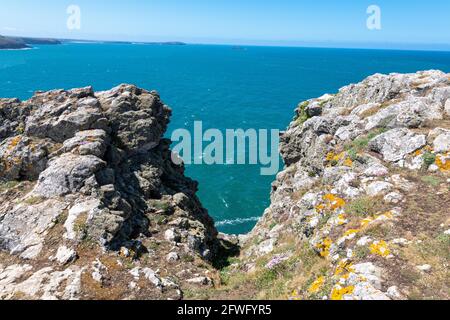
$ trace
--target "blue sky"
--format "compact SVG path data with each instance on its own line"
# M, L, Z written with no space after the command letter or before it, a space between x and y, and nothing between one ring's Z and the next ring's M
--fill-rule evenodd
M0 34L57 37L99 40L158 41L168 41L177 40L196 43L224 43L247 44L382 47L386 46L412 48L450 48L450 0L431 0L427 1L409 0L340 0L181 0L68 0L0 0ZM366 11L368 6L375 4L381 8L382 30L368 30L366 26L367 15ZM73 3L81 8L81 30L67 30L66 23L68 16L65 9Z

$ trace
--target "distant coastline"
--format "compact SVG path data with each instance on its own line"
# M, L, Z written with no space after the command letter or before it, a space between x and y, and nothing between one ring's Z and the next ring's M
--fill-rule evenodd
M0 49L8 49L12 50L23 49L30 49L34 45L39 45L43 44L48 45L57 45L61 44L61 41L56 39L44 38L17 37L1 36L0 34Z
M120 41L98 41L88 40L66 39L39 38L22 37L0 36L0 50L11 50L30 49L34 45L59 45L65 43L80 43L93 44L97 43L120 44L127 44L150 45L186 45L186 43L177 41L159 42L142 42Z
M62 39L60 40L64 43L68 43L89 44L116 44L137 45L179 45L179 46L183 45L187 45L187 43L177 41L157 42L147 42L125 41L115 41L93 40L89 40L67 39Z

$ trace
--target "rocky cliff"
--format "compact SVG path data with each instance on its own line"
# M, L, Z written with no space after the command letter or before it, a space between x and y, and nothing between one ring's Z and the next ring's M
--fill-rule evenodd
M234 292L235 297L246 297L295 299L450 299L450 293L450 86L450 76L437 70L413 74L374 75L359 83L342 88L337 94L324 96L299 104L294 120L282 137L281 150L286 166L273 184L271 204L254 230L244 239L240 258L230 261L231 265L222 272L223 292Z
M105 92L94 93L91 88L36 93L30 100L2 99L0 105L0 299L231 299L271 298L276 299L450 299L450 223L450 76L436 70L413 74L374 75L359 83L342 88L337 94L324 96L301 103L297 109L295 118L282 138L281 150L286 166L273 184L271 205L251 233L243 237L219 236L207 212L196 197L197 184L183 175L183 168L170 162L169 142L163 138L171 112L156 93L124 85ZM240 253L226 259L231 253L239 241Z
M171 162L170 141L163 138L172 110L161 101L157 92L150 92L128 85L122 85L109 91L95 93L91 88L37 92L30 100L22 102L16 99L0 99L0 299L23 298L28 299L180 299L183 295L181 286L211 285L213 280L207 277L209 261L215 257L217 232L211 219L196 197L197 183L185 177L183 166L176 166Z

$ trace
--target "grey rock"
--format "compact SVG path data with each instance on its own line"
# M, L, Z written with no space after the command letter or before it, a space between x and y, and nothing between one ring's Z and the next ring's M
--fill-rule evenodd
M445 103L444 111L447 117L450 117L450 99L447 99L447 101Z
M390 183L382 181L377 181L370 184L366 187L366 191L369 196L375 196L384 195L391 191L393 187L394 186Z
M51 260L55 260L61 265L65 265L72 262L78 258L76 251L72 249L65 246L62 246L58 248L58 249L55 256L51 258Z
M172 252L167 255L166 259L169 263L173 263L178 261L180 259L179 255L175 252Z
M426 136L421 134L416 134L409 130L402 128L393 129L373 139L369 144L370 149L381 154L386 162L396 162L405 158L405 156L425 146L426 144Z
M6 139L0 143L0 178L8 180L15 180L24 179L33 180L37 178L42 171L46 169L49 144L44 141L40 142L33 142L30 138L20 135Z
M84 184L86 180L94 175L98 171L106 165L106 163L98 157L90 155L82 156L78 156L71 154L63 154L62 156L51 160L48 165L48 167L40 176L37 184L34 190L35 194L48 198L66 195L73 192L78 192Z
M450 130L444 130L444 132L436 137L433 142L434 151L437 153L446 153L444 152L450 151Z

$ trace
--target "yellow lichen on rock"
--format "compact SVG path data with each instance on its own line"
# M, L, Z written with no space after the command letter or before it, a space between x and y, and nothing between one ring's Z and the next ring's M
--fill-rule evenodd
M326 238L316 245L316 247L319 251L321 256L326 258L327 257L328 257L330 252L329 251L332 244L332 240L330 238Z
M353 234L359 233L362 230L356 229L349 229L351 230L347 230L344 234L344 237L347 237Z
M364 218L361 222L361 227L363 228L367 227L370 223L374 221L375 220L371 217L366 217L368 218Z
M354 286L342 287L338 285L334 288L333 288L331 295L331 300L343 300L343 297L346 295L352 294L354 291Z
M346 215L344 214L339 214L337 220L337 224L340 225L344 225L346 222L347 224Z
M10 142L9 143L8 150L12 150L13 149L21 142L22 137L20 136L15 136L17 137L12 138Z
M353 162L350 158L346 158L346 159L343 164L344 166L351 167L353 166Z
M288 296L288 300L295 301L297 301L302 300L302 299L298 291L296 290L295 290L290 294L292 295Z
M337 154L333 152L329 152L326 156L325 160L329 163L328 166L333 166L337 165L337 163L344 159L345 155L345 152L340 152L342 153Z
M436 161L435 162L440 171L445 172L450 171L450 153L446 153L445 155L440 155L436 157Z
M344 207L346 204L345 200L336 196L336 195L330 193L323 196L323 200L326 201L327 201L326 207L327 207L331 210L336 210Z
M375 241L369 248L371 253L377 255L384 257L386 257L390 255L390 253L391 253L387 243L383 240L379 241Z
M344 273L349 273L354 272L353 265L353 264L350 260L346 259L339 261L337 268L336 266L335 274L333 275L338 276ZM347 275L345 278L348 277Z
M325 282L325 277L323 276L321 276L312 283L308 290L309 293L312 294L317 293L323 285Z

